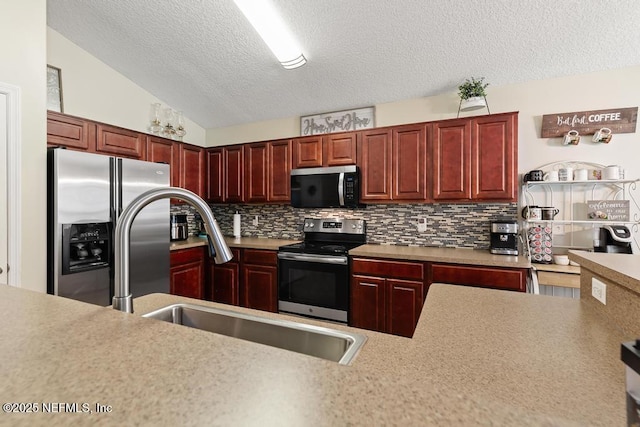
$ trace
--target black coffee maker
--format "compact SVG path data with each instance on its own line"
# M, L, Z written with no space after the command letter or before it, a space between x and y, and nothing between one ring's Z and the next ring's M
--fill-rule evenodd
M632 254L632 237L629 228L623 225L607 225L600 228L598 235L594 240L594 252L619 253Z
M510 220L496 220L491 222L490 245L490 253L504 255L518 255L518 225L516 221Z

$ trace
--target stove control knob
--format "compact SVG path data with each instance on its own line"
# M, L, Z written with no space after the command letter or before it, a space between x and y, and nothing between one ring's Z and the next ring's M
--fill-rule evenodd
M352 228L355 229L356 229L356 224L352 224Z
M313 228L314 226L314 224L313 223L309 223L308 226L309 228Z

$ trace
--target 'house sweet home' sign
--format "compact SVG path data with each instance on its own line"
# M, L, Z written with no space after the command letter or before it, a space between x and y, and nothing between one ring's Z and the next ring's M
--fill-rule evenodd
M374 127L374 107L368 107L359 109L327 113L301 117L300 128L300 132L302 136L352 131L363 129L369 129Z

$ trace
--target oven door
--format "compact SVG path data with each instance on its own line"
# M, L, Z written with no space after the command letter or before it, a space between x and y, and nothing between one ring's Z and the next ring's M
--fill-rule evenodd
M278 305L279 311L299 314L348 323L349 293L349 265L347 256L330 256L280 252L278 256L279 262L279 280Z

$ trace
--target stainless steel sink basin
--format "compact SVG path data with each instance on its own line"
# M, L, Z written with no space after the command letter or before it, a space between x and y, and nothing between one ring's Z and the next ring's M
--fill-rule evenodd
M241 339L292 351L337 362L344 365L350 364L367 338L363 335L278 319L272 319L220 309L190 304L174 304L144 315L142 317L152 318Z

